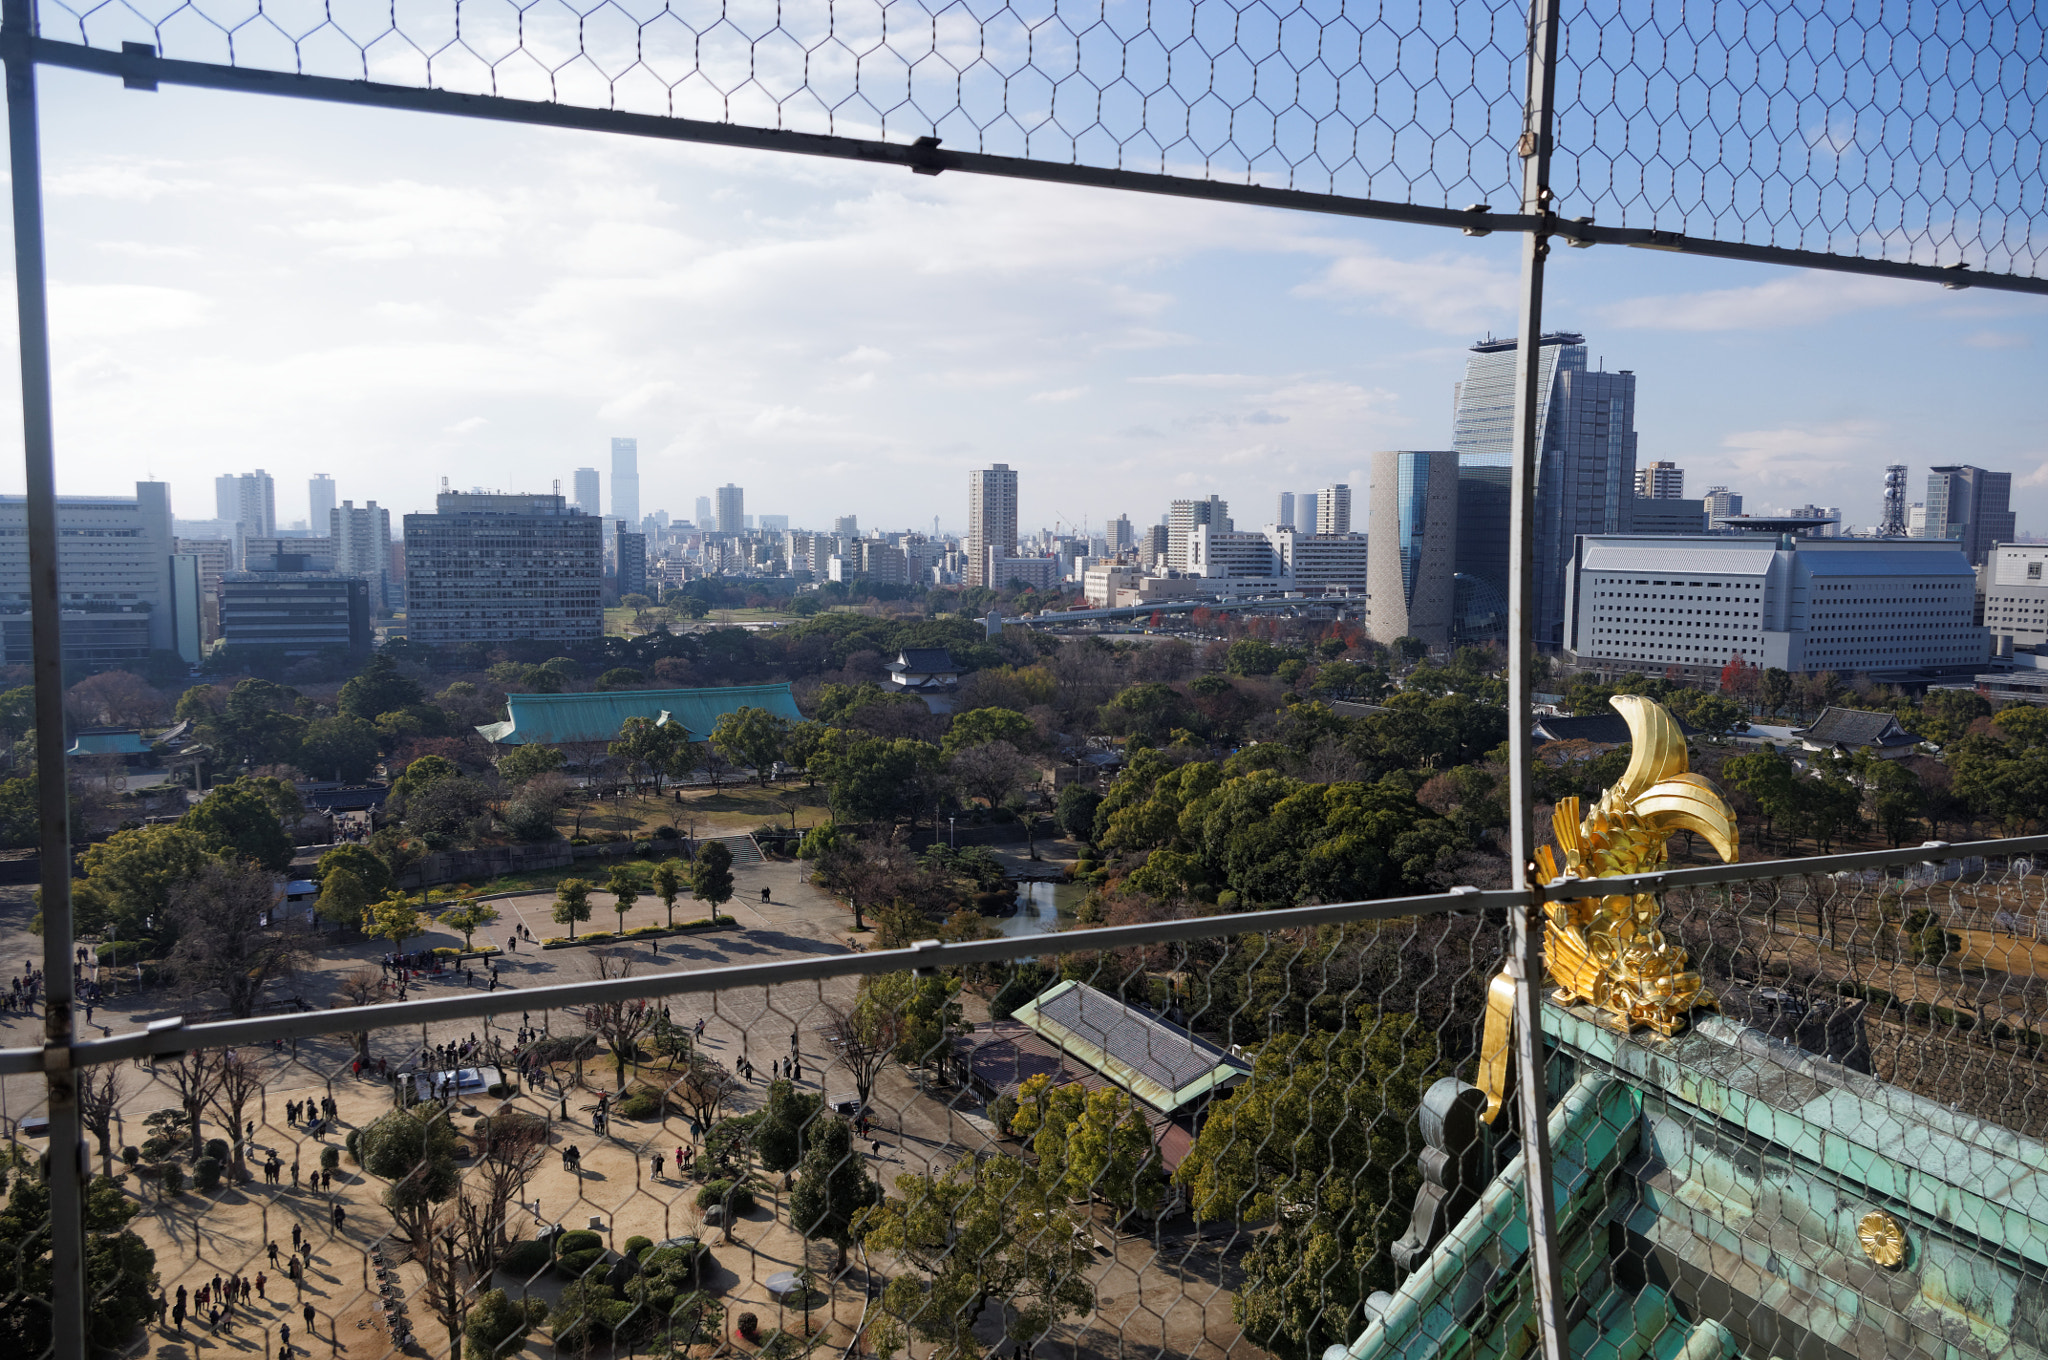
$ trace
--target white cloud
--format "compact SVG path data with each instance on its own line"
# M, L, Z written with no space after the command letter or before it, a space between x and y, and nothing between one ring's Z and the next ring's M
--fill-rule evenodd
M112 157L65 169L45 170L45 192L49 198L94 198L146 203L167 195L196 193L214 188L210 180L182 172L187 168L182 162Z
M1057 404L1073 402L1085 396L1092 390L1089 386L1080 386L1035 392L1028 399L1034 403Z
M85 284L54 282L50 285L52 339L59 344L90 339L110 339L192 327L201 323L212 309L212 300L186 289L136 284Z
M1965 337L1964 343L1972 348L1985 349L2006 349L2033 348L2032 337L2022 332L1987 330L1977 331Z
M1596 313L1605 324L1624 328L1684 331L1760 330L1813 324L1851 313L1928 302L1928 286L1904 281L1816 271L1803 271L1755 285L1693 293L1638 297L1599 308Z
M1438 331L1470 336L1515 316L1516 274L1476 254L1448 252L1410 259L1394 258L1376 251L1352 248L1330 262L1320 281L1295 288L1299 297L1339 296L1360 298L1375 311Z
M444 429L444 433L458 436L470 434L486 427L489 423L487 418L480 416L472 416L449 425Z
M1867 419L1844 419L1835 421L1732 432L1720 440L1728 464L1736 469L1746 486L1790 488L1828 500L1831 476L1854 469L1862 470L1879 464L1888 449L1883 437L1886 431L1880 423ZM1839 484L1835 484L1835 500L1839 500Z

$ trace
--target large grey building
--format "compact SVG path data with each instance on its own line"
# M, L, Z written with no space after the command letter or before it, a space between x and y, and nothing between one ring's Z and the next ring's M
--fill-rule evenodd
M601 493L601 476L597 468L576 468L572 475L572 504L586 515L597 516L602 514Z
M367 656L372 644L371 582L329 571L279 570L229 572L219 584L220 625L226 646L233 649L264 648L292 657L342 651L356 657Z
M217 518L235 525L234 540L237 545L237 563L241 561L240 545L248 538L268 538L277 536L274 479L260 468L249 474L224 474L216 478L216 504Z
M1980 571L1983 598L1983 621L1996 651L2031 650L2048 644L2048 544L1997 543L1992 546Z
M593 641L602 635L603 521L575 510L560 495L445 493L437 497L437 513L405 516L407 631L413 640L431 645L535 639L554 641Z
M1383 644L1409 635L1435 646L1448 645L1452 639L1460 483L1458 454L1448 451L1380 451L1371 456L1368 490L1370 523L1368 555L1369 635Z
M614 437L611 441L612 487L611 519L624 521L630 525L638 524L641 518L637 456L637 438Z
M1192 548L1193 532L1197 526L1208 526L1213 532L1228 533L1234 529L1227 502L1213 494L1201 500L1186 499L1170 501L1168 517L1168 566L1180 570L1195 570Z
M1982 563L1993 544L2010 542L2016 535L2016 515L2010 510L2011 473L1989 471L1968 464L1931 468L1928 479L1923 537L1959 540L1963 552L1973 566Z
M1535 637L1538 647L1558 647L1565 642L1565 611L1575 543L1579 535L1627 532L1635 491L1636 435L1633 424L1635 377L1631 370L1610 373L1588 370L1583 335L1556 332L1540 337L1537 380L1539 449L1535 506ZM1453 448L1476 468L1490 466L1511 470L1514 426L1514 373L1518 340L1487 340L1472 346L1465 375L1455 390ZM1499 584L1505 596L1505 570Z
M336 483L328 473L317 473L308 482L309 514L306 522L309 533L317 535L327 528L332 510L336 503Z
M1955 542L1795 537L1792 533L1763 532L1692 536L1588 535L1577 540L1568 610L1568 654L1580 667L1606 672L1635 671L1706 682L1737 657L1747 665L1908 681L1979 666L1987 655L1986 631L1974 621L1975 574Z
M370 582L369 598L373 614L399 604L399 593L391 579L391 540L389 511L371 500L358 509L351 500L330 511L328 523L333 546L334 570L342 575L355 576Z
M739 534L745 531L744 489L729 483L716 490L715 530L725 534Z
M196 660L199 638L180 636L178 619L197 616L197 599L177 600L172 559L176 549L167 483L138 481L134 497L57 497L62 648L66 664L85 666L121 665L144 661L152 651L176 652ZM9 665L32 661L26 502L22 496L0 496L0 621L4 621L5 653Z
M648 569L647 536L643 533L630 530L625 521L617 521L615 527L615 548L618 593L621 598L633 594L648 595Z
M1018 474L1003 462L970 472L966 583L970 586L1004 586L1008 581L994 579L994 563L1016 557L1018 542Z

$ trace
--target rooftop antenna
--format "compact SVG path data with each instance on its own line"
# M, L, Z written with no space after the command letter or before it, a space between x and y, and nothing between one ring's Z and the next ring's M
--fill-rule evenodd
M1878 529L1878 536L1886 538L1903 538L1907 536L1906 491L1907 465L1888 465L1886 470L1882 520Z
M439 490L442 495L448 494L450 489L449 478L444 474L440 479Z

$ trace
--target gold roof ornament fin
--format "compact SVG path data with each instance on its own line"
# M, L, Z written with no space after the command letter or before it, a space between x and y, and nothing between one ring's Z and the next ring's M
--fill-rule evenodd
M1662 705L1638 695L1615 695L1609 701L1627 722L1633 743L1625 774L1582 814L1578 798L1560 799L1552 817L1558 848L1540 847L1535 854L1541 882L1653 873L1668 863L1667 838L1680 830L1703 835L1725 863L1739 858L1739 834L1732 810L1712 782L1689 772L1687 746L1676 722ZM1545 901L1544 961L1562 1003L1595 1005L1623 1032L1646 1027L1668 1038L1683 1029L1692 1010L1716 1005L1683 948L1666 940L1660 930L1661 906L1652 892ZM1504 972L1490 989L1482 1054L1505 1055L1512 1019L1513 988ZM1504 1090L1506 1062L1482 1062L1482 1084L1488 1093L1487 1121L1497 1116Z

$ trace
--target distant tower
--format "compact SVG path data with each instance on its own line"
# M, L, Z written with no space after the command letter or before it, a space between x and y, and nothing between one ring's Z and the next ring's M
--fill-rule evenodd
M1886 469L1883 514L1878 533L1881 538L1905 538L1908 533L1906 491L1908 469L1906 465L1889 465Z

